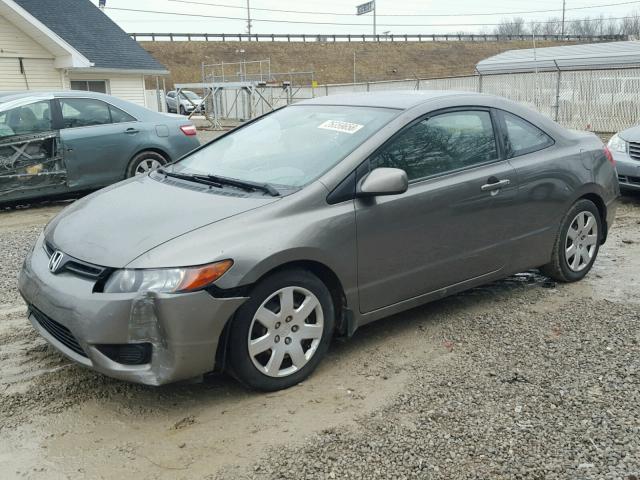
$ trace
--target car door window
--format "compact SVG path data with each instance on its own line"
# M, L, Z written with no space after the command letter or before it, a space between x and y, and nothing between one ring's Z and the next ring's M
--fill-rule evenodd
M405 170L410 181L417 180L497 160L498 156L491 116L488 111L476 110L443 113L422 120L406 129L379 150L371 159L371 168L384 167L399 168Z
M546 148L554 143L552 139L544 132L525 120L512 114L506 112L502 112L506 128L506 132L507 140L506 145L507 157L510 158L540 150Z
M0 113L0 138L14 135L31 134L44 132L52 130L50 102L47 100L37 102L7 110Z
M110 110L108 104L99 100L93 99L60 98L60 103L63 121L63 127L68 128L92 126L112 123Z

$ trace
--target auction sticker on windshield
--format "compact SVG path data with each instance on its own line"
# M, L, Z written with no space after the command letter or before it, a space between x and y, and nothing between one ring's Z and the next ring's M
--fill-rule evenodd
M336 131L344 133L353 134L360 130L364 125L353 123L337 120L327 120L317 127L323 129Z

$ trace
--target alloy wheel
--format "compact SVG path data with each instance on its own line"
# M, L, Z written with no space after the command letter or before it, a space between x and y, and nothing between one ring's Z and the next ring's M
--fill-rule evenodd
M162 166L161 162L155 159L145 159L140 162L136 168L135 175L139 175L147 173L152 170L156 169Z
M568 266L573 272L579 272L588 267L596 252L598 239L598 225L594 214L588 211L583 211L578 213L571 223L567 232L565 242L565 259Z
M271 377L286 377L302 369L315 354L321 341L324 329L324 321L323 310L319 300L311 291L301 287L294 286L280 289L268 297L257 310L250 325L248 339L248 351L254 366L262 373Z

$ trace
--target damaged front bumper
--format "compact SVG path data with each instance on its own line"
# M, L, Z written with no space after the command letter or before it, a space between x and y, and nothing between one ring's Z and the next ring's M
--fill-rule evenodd
M36 330L53 346L72 360L114 378L151 385L158 385L195 377L213 370L218 340L226 323L246 298L216 298L204 291L181 294L142 293L132 294L93 293L94 281L68 272L53 275L48 268L48 257L43 247L42 235L26 259L19 277L19 290L29 307L29 318ZM151 344L151 356L148 363L132 365L116 361L105 346L126 346L135 344Z

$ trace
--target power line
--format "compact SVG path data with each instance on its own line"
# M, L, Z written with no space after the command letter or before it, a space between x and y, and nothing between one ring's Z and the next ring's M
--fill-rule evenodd
M246 22L246 17L237 17L195 14L135 9L115 7L107 7L107 10L121 11L178 16L201 18L211 18L227 20L241 20ZM495 26L512 24L515 22L501 22L499 23L459 23L437 24L379 24L379 26L392 27L445 27L468 26ZM278 20L268 19L260 19L252 18L252 22L276 23L295 24L329 25L340 26L353 26L370 27L368 23L315 22L311 21ZM583 19L566 20L564 23L600 21L600 18L585 18ZM532 21L529 23L540 24L546 24L557 23L557 19L548 21ZM631 16L623 17L610 17L606 20L622 20L636 18Z
M612 3L591 5L587 6L566 8L564 10L561 8L541 10L516 11L510 12L489 12L442 14L376 14L380 17L446 17L469 16L520 15L521 14L544 13L550 13L573 10L582 10L596 8L608 7L633 4L640 4L639 0L628 1ZM305 11L251 7L251 10L284 13L288 13L316 15L348 16L352 17L356 14L331 12ZM198 5L227 8L244 9L245 7L234 5L211 3L193 0L168 0L171 2L177 3Z

